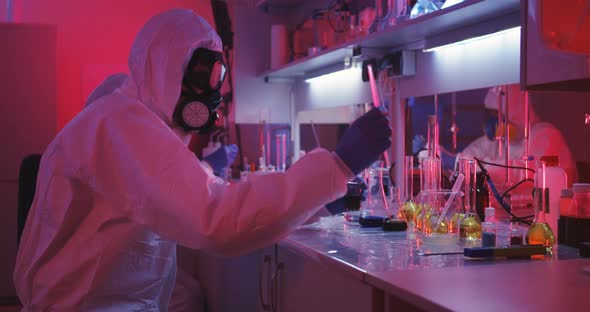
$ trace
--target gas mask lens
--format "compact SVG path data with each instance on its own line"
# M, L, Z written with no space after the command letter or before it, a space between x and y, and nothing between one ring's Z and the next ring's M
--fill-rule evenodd
M211 89L216 90L220 89L225 79L226 73L226 68L224 64L220 62L216 62L213 66L211 73L210 80L210 87Z
M226 69L221 52L201 48L197 48L194 52L186 70L184 84L190 86L197 94L209 94L219 90L225 78L227 70Z

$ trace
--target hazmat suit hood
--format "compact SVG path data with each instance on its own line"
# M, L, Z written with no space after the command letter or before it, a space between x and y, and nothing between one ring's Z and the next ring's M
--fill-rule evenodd
M150 19L139 32L132 45L128 62L130 77L125 90L145 105L170 127L175 128L172 116L180 96L182 79L186 67L195 49L204 48L216 51L221 51L222 47L221 39L207 21L190 10L182 9L173 9L157 15Z
M109 76L98 86L92 92L88 97L84 107L88 107L92 103L98 99L102 97L110 94L114 92L118 88L119 88L124 84L128 77L127 73L117 73Z
M507 93L506 99L508 103L508 120L512 125L517 126L520 131L523 131L525 124L525 96L524 92L520 91L520 88L518 84L511 84L504 88L502 87L493 87L489 89L484 100L484 106L488 109L498 110L498 101L503 91ZM538 122L538 118L534 110L532 103L529 103L529 116L530 126Z

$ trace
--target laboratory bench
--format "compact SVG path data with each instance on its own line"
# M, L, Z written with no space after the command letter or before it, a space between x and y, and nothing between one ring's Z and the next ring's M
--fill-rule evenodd
M585 310L580 303L590 288L590 260L579 259L578 250L567 246L556 246L553 255L535 259L471 259L455 253L462 252L464 247L474 247L481 242L463 242L455 235L427 235L409 232L385 232L379 228L364 228L357 224L344 221L343 216L331 216L301 227L275 246L274 251L268 251L262 271L260 288L264 311L448 311L553 310ZM497 242L498 246L508 244L507 226L500 223Z

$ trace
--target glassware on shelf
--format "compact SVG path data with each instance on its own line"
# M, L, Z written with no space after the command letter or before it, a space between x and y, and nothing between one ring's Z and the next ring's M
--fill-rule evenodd
M413 19L414 18L437 11L439 8L435 3L435 1L431 0L418 0L414 6L413 7L411 11L410 17Z
M388 168L379 167L369 169L367 199L361 206L361 210L359 219L359 223L363 226L372 227L381 227L384 219L388 217L389 201L388 203L389 191L389 185L390 181L389 177Z
M416 0L397 0L396 3L396 9L395 9L397 16L397 22L399 23L410 19L410 16L413 5L414 4Z
M547 187L546 174L545 176L546 168L546 163L540 160L537 164L534 177L535 184L534 195L534 212L535 218L532 224L529 228L526 234L526 240L528 245L536 244L540 244L545 246L550 254L555 243L555 237L551 228L547 222L545 214L548 209L549 202L548 198L549 194L549 190Z

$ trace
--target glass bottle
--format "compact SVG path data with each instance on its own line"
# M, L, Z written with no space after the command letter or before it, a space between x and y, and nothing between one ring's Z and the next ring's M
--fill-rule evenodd
M388 217L388 209L389 184L390 180L387 168L379 167L369 169L369 174L367 199L362 205L359 219L359 223L363 226L372 227L381 227L385 218Z
M518 222L514 221L511 221L509 227L509 245L523 245L523 232L520 226L519 226Z
M536 168L534 178L535 187L533 196L534 198L534 207L535 219L527 231L526 236L526 240L528 245L539 244L543 245L547 248L548 252L552 252L552 248L555 243L555 237L551 228L546 220L545 212L548 210L549 201L548 199L549 191L547 187L546 174L545 176L546 168L546 163L543 161L539 161Z
M475 196L476 172L475 161L472 159L460 159L458 164L459 173L464 175L465 177L463 185L464 199L464 207L465 215L460 222L459 230L461 239L466 240L476 240L481 238L481 220L475 212Z
M475 195L475 210L477 214L480 219L485 219L484 210L485 208L490 206L490 196L488 188L486 182L486 178L487 174L481 171L476 174Z
M345 208L344 217L346 221L351 222L358 222L359 220L362 197L364 189L364 183L359 179L355 179L347 182L347 193L345 197Z
M485 207L485 221L481 223L482 229L482 247L486 248L487 247L496 247L496 230L495 215L495 211L493 207Z

